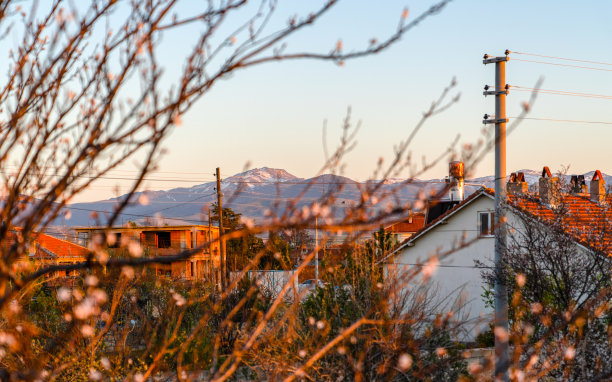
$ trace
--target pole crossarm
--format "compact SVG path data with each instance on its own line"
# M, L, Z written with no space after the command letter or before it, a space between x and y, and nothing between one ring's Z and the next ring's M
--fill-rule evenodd
M499 56L491 57L487 54L484 54L483 59L483 64L486 64L504 62L509 61L509 54L512 53L508 50L505 50L505 56Z
M483 95L487 96L488 95L498 95L503 94L508 95L509 93L509 91L507 90L497 90L493 91L485 91L484 90Z
M509 119L505 118L506 119L483 119L483 124L494 124L505 123L509 122Z

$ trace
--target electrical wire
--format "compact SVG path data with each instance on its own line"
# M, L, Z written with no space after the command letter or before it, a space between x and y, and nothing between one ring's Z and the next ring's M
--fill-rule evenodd
M461 265L439 264L435 267L438 268L453 268L474 269L493 269L493 267L482 266L478 266L474 265L474 266ZM400 265L407 266L424 267L429 265L425 263L422 264L416 263L408 263L392 262L387 263L390 265Z
M178 207L182 205L193 203L194 203L198 200L203 199L203 198L215 195L215 193L210 194L202 195L194 199L187 201L178 203L178 204L160 209L159 210L150 212L151 213L159 213L159 212ZM203 204L201 203L196 203L199 204Z
M285 181L281 182L269 181L250 181L226 179L222 181L225 184L256 184L283 185L346 185L348 186L365 184L357 181L347 181L343 182L339 181L335 182L331 181L320 181L322 182L304 180L300 181ZM143 181L171 182L194 183L198 184L209 183L213 183L214 181L198 179L190 180L182 178L170 178L166 179L160 178L144 178ZM75 178L112 180L124 180L133 181L138 179L136 178L103 176L74 175ZM51 174L39 173L34 175L53 177L61 177L61 174ZM422 183L443 183L445 182L427 181L414 181L413 184ZM1 173L11 176L10 171L4 170L0 170Z
M113 211L107 210L100 210L77 207L66 206L65 209L70 210L84 211L100 213L113 213ZM164 219L171 220L177 220L197 223L199 224L203 224L203 221L190 219L180 218L163 217ZM157 218L156 216L139 214L135 214L120 212L119 215L120 215L149 218Z
M587 60L575 59L552 56L522 52L513 51L510 53L515 54L533 56L545 58L555 59L560 60L578 62L589 63L593 64L602 65L612 66L612 63L610 63L595 61Z
M584 97L591 98L612 99L612 95L605 95L589 93L583 93L571 91L567 91L546 89L538 89L514 85L510 87L513 90L522 91L535 92L545 94L549 94L562 95Z
M612 72L612 69L598 68L583 66L578 65L574 65L555 63L542 61L530 60L519 59L513 58L512 61L517 61L542 64L557 66L576 68L594 70L599 71L603 71Z
M571 120L558 119L546 118L521 117L520 117L509 117L511 118L527 120L549 121L554 122L578 123L595 124L597 124L612 125L612 122L596 121Z

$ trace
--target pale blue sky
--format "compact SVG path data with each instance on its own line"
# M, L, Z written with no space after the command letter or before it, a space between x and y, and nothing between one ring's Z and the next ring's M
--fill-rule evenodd
M612 63L611 25L612 3L601 1L505 1L459 0L451 3L442 13L427 20L390 49L376 56L348 62L342 68L328 62L300 61L266 65L235 74L230 79L218 83L183 119L183 126L174 131L165 144L168 152L156 177L194 178L198 182L211 180L215 168L220 166L225 177L240 172L247 161L254 167L281 167L299 177L312 177L323 163L322 124L327 119L330 145L335 145L347 107L352 107L353 121L361 121L358 146L347 158L346 175L359 180L367 179L380 156L391 158L393 146L406 137L421 113L455 76L462 100L447 112L429 121L412 145L413 157L420 163L422 155L432 159L459 133L463 142L473 142L480 137L482 114L494 112L494 99L481 95L484 84L493 84L494 67L482 65L482 54L500 55L506 49L517 51ZM539 169L546 164L555 170L570 164L570 172L581 173L596 169L612 174L612 125L595 125L525 121L508 140L508 172L524 168ZM410 17L414 17L431 5L431 1L349 0L337 7L316 26L301 33L288 47L316 47L328 52L341 37L346 50L393 32L405 5L410 9ZM507 65L507 83L531 88L540 76L544 77L542 88L611 95L612 72L577 69L510 61ZM530 117L612 122L611 100L541 94ZM172 61L172 49L181 49L184 40L177 34L164 38L168 51L166 63L170 71L179 63ZM508 98L508 116L517 115L528 93L512 92ZM87 200L106 198L112 181L102 181L87 195ZM490 154L475 171L477 176L493 174L493 158ZM309 2L281 0L280 20L286 20L285 10ZM167 182L149 182L148 189L162 189L189 185ZM443 177L446 172L446 162L426 173L424 177ZM187 9L196 1L186 3Z

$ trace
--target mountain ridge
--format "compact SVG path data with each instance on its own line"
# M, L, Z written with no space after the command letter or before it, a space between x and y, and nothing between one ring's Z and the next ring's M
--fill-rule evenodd
M331 174L324 174L309 178L300 178L283 169L262 167L241 172L222 180L221 186L224 197L224 206L229 207L251 219L262 220L270 212L282 213L290 202L300 195L302 199L296 204L298 208L316 201L331 191L336 193L335 198L339 204L334 212L342 214L346 201L360 201L362 189L367 185L381 180L360 182L341 175ZM189 187L182 187L164 190L138 192L133 196L132 204L123 211L117 224L124 224L129 221L142 222L162 222L169 224L190 224L208 222L208 206L216 202L216 180ZM113 205L125 196L92 202L71 204L66 208L70 211L71 219L62 217L55 220L54 225L76 226L103 225L107 216L112 211ZM381 192L395 191L400 202L413 201L422 190L431 191L443 186L444 178L424 180L416 179L406 184L402 184L406 179L392 178L384 181L381 187ZM495 177L491 176L466 179L465 192L466 197L482 186L493 187ZM525 174L527 183L536 185L541 173L530 169L518 170ZM606 184L612 184L612 176L603 173ZM593 171L583 174L588 182L592 176ZM565 175L568 181L570 175Z

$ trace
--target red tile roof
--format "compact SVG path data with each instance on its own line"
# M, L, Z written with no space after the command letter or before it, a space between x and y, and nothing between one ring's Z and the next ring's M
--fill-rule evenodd
M42 233L38 233L35 239L36 247L42 248L47 253L59 258L64 257L86 257L90 251L86 248L68 241L62 240Z
M413 233L418 231L422 229L425 225L425 213L418 213L412 216L411 222L409 218L404 221L398 222L385 227L385 231L386 230L393 233Z
M528 194L520 197L508 194L508 203L517 210L525 212L542 222L549 224L558 224L561 229L569 235L578 243L591 249L605 253L612 256L612 197L608 196L607 202L600 204L591 201L588 196L565 194L561 196L559 205L556 209L540 203L538 195ZM421 236L427 231L485 193L494 198L495 193L493 189L483 188L472 194L462 202L446 212L418 231L411 237L399 244L395 252Z
M64 257L85 257L91 252L86 248L71 242L64 240L42 233L34 233L34 243L37 249L36 256L60 258ZM21 231L21 227L15 227L15 231L9 233L8 239L6 244L10 244L16 240L16 231Z
M612 255L612 198L608 197L607 201L601 204L591 201L588 196L562 194L558 206L554 209L540 203L538 195L530 195L518 196L508 195L509 204L521 211L526 212L544 223L557 225L577 242L592 249Z

